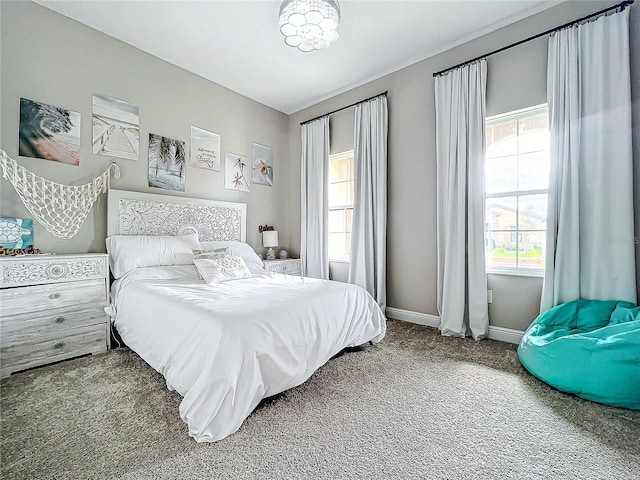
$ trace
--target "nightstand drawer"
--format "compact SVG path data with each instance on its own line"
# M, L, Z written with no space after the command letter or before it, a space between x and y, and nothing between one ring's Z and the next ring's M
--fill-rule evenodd
M105 307L107 302L104 279L32 286L19 288L9 288L0 290L0 313L3 318L27 312L35 312L63 307L72 307L82 305L86 307Z
M0 338L0 345L4 347L14 344L35 341L42 338L57 334L65 335L67 331L83 326L102 324L105 329L108 319L102 307L95 307L79 306L75 308L64 307L35 313L26 313L4 317L2 321L2 328Z
M0 359L2 367L1 373L3 377L13 372L85 354L106 352L106 328L104 324L81 327L69 331L65 331L64 335L54 333L29 342L17 343L13 345L0 348Z
M267 260L263 261L266 270L270 272L283 274L294 275L301 275L301 268L299 259L287 259L283 260Z

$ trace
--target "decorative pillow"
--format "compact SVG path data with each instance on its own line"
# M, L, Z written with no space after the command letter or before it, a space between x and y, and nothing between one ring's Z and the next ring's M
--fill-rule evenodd
M244 261L241 257L235 256L225 256L214 259L194 259L194 262L200 275L208 285L232 280L253 277Z
M170 236L116 235L111 236L106 239L106 246L109 257L111 272L116 279L121 277L133 269L144 267L192 264L193 260L192 250L201 248L197 233L192 235Z
M264 273L264 266L261 259L247 243L234 241L206 241L202 243L202 247L208 249L229 248L232 255L241 257L244 261L251 273Z
M192 251L194 259L214 259L223 257L231 255L230 249L227 247L223 248L211 249L195 249Z

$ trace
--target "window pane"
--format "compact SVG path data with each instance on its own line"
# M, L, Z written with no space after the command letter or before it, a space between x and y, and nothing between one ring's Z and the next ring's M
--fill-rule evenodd
M341 233L345 232L345 210L330 210L328 214L328 228L329 233Z
M538 269L544 268L544 256L546 232L544 231L539 231L535 232L521 232L522 240L520 247L518 267Z
M513 191L517 190L517 156L513 156L494 158L487 158L485 166L485 190L487 194Z
M336 206L353 205L353 190L354 182L342 182L340 183L329 184L329 206Z
M541 194L539 195L524 195L519 197L519 230L546 230L547 200L547 194Z
M353 180L353 157L341 157L330 161L329 174L329 182L349 180Z
M548 151L525 154L518 157L518 190L547 189L549 182L549 177L550 163Z
M485 221L488 225L488 230L510 230L517 227L517 197L513 196L513 197L489 198L486 199L486 210Z
M512 155L517 154L517 121L515 120L503 122L487 127L486 134L486 155L489 157Z
M346 218L346 231L348 232L352 232L353 214L353 207L349 209L345 210Z
M508 231L504 232L490 232L486 237L485 245L486 259L486 267L516 267L516 256L515 245L511 241L511 232Z
M544 113L520 119L519 124L518 150L520 154L536 151L544 150L548 150L549 146L548 119L548 113L545 111Z
M487 255L486 260L487 266L516 266L516 251L518 247L517 216L517 197L513 197L491 198L486 200L486 215L485 219L486 225L485 245L487 250Z
M329 211L329 258L340 259L348 258L350 251L350 244L353 212L354 190L354 165L353 152L345 152L331 158L329 168L329 182L328 203L329 207L345 207Z
M346 240L345 242L346 235L343 233L329 233L329 258L342 258L348 255L346 247Z

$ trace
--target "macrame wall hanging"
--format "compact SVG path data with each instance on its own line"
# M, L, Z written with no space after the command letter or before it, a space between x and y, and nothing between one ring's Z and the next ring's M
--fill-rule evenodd
M69 239L76 235L86 218L93 205L101 193L106 193L109 187L112 169L115 178L119 178L120 174L118 165L113 161L106 171L97 177L92 182L82 185L66 185L53 182L38 176L19 165L0 148L0 166L3 178L11 182L19 196L28 210L39 223L51 234L62 239Z

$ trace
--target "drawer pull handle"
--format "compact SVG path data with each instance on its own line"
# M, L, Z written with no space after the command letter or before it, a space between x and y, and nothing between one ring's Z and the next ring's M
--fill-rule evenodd
M54 317L53 321L58 324L63 323L64 319L64 317L62 316L58 316Z
M57 292L50 295L49 294L49 298L55 300L55 299L59 299L61 296L61 294Z
M63 347L64 343L63 341L59 341L55 343L53 347L55 348L53 349L61 349Z

